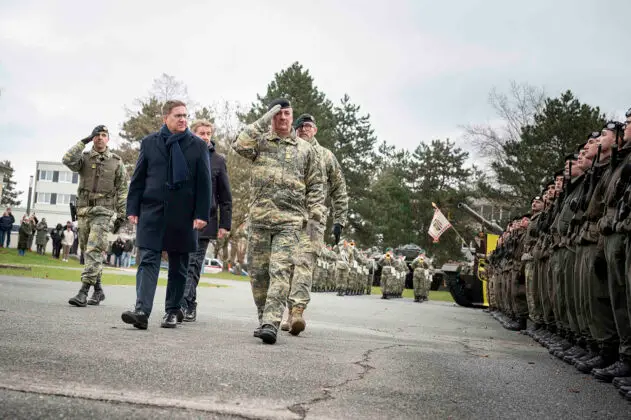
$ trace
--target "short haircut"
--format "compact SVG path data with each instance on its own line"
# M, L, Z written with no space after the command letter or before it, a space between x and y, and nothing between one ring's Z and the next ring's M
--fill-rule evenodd
M214 132L214 125L209 121L205 119L200 119L194 121L191 126L190 129L194 134L198 128L203 127L210 127L212 132Z
M179 100L168 100L170 101L166 101L162 108L162 112L163 116L165 116L169 115L174 108L182 106L186 107L185 103Z

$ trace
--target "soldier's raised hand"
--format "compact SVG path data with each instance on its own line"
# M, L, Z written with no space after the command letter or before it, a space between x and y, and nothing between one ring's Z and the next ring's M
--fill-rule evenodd
M277 104L268 111L260 118L257 121L258 124L264 125L268 125L273 118L281 109L281 105Z

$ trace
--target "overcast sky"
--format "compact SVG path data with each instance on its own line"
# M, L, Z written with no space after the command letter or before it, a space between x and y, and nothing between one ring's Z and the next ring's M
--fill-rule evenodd
M225 100L249 103L264 90L275 73L298 61L309 69L319 88L336 102L345 92L370 115L379 138L401 147L413 148L421 141L450 137L466 148L459 126L492 122L497 118L487 101L491 88L506 89L512 80L543 87L552 97L569 88L582 100L620 118L631 103L631 83L622 77L631 71L631 51L629 45L631 6L628 0L533 0L522 2L501 0L411 1L261 1L166 1L160 0L58 1L0 0L0 158L13 161L19 189L27 191L29 175L34 173L36 160L60 161L64 151L103 122L117 133L125 117L124 106L132 106L135 98L146 96L154 78L166 72L187 84L190 98L202 104Z

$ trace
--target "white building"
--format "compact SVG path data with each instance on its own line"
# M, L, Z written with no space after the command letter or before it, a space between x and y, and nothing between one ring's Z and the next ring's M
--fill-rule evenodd
M33 191L31 214L34 212L39 220L45 218L49 227L52 228L58 223L65 225L67 221L71 220L69 203L76 202L76 196L78 187L79 177L78 173L70 171L66 166L59 162L36 161L36 172Z

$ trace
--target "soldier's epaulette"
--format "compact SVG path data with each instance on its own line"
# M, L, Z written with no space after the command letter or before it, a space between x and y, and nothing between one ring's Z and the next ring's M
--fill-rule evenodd
M122 158L118 155L114 153L110 152L113 158L118 160L121 161L122 161Z

